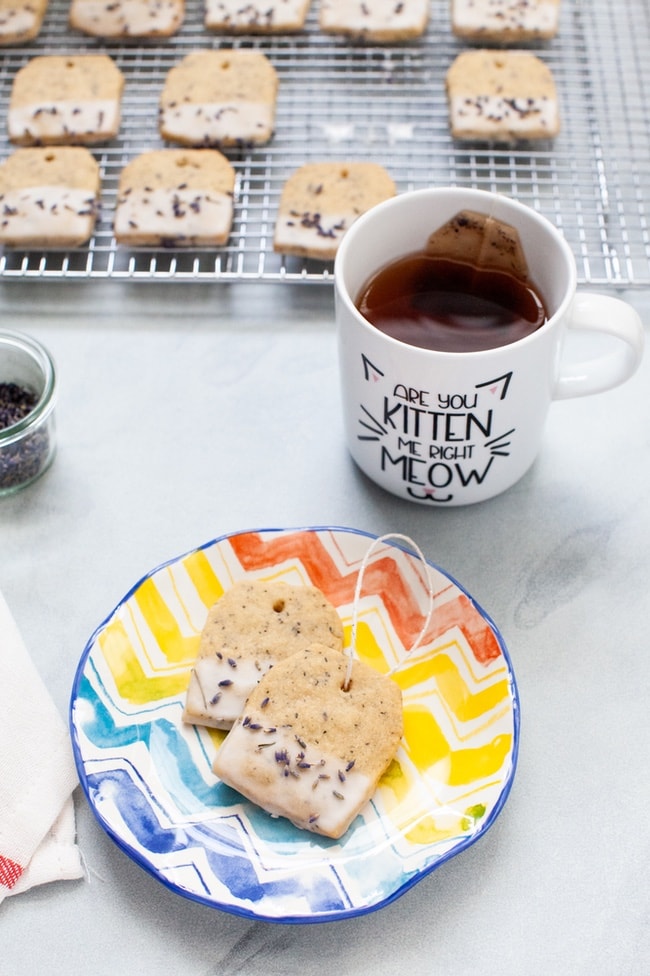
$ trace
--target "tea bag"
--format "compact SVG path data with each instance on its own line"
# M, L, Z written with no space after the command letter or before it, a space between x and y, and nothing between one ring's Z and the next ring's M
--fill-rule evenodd
M524 282L528 280L528 266L517 229L510 225L491 216L468 210L462 210L431 234L426 245L426 253L431 256L464 262L482 270L492 270L505 272Z

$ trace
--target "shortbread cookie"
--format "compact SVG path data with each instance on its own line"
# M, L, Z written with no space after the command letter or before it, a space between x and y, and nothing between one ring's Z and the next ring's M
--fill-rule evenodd
M551 39L558 31L560 0L451 0L451 15L452 29L455 35L471 42L509 44Z
M40 33L49 0L0 0L0 46L20 44L32 40Z
M311 0L255 0L249 3L242 0L205 0L205 25L207 29L235 33L268 34L297 32L303 29Z
M452 135L460 140L483 139L508 142L519 139L543 139L555 136L560 128L558 101L553 75L544 62L531 53L524 51L470 50L459 54L448 70L446 81Z
M429 15L429 0L359 0L321 0L319 20L321 30L326 33L342 34L379 43L397 42L419 37L425 32Z
M274 126L278 79L275 69L266 56L258 51L221 49L197 51L189 54L168 72L160 99L159 124L161 135L169 141L188 146L217 146L221 147L265 143L271 138Z
M295 586L279 581L243 580L233 585L211 609L201 635L197 659L191 674L183 717L186 722L220 728L229 728L241 712L247 697L263 675L285 658L315 641L340 652L343 644L342 624L335 609L318 589L310 586Z
M396 194L395 184L384 168L378 164L369 162L318 162L303 165L289 177L283 188L275 227L274 248L276 252L326 260L334 259L340 242L345 232L360 215L378 203Z
M114 138L119 132L122 94L124 82L122 73L110 57L98 53L97 55L45 56L35 57L17 72L14 79L8 113L8 129L10 141L18 145L36 145L93 144Z
M0 165L0 243L11 246L55 248L79 246L90 238L96 221L100 183L99 165L86 147L65 147L51 148L19 148Z
M182 24L184 16L184 0L99 0L71 0L69 15L70 26L86 34L97 37L115 39L167 37L176 33Z
M377 783L395 756L403 733L402 695L399 686L389 677L381 675L366 664L354 660L349 690L343 690L347 665L346 656L319 645L312 645L277 664L251 693L241 715L218 750L212 769L221 780L273 815L288 818L295 826L332 838L340 838L376 791Z
M163 149L144 153L126 164L120 176L114 221L114 235L119 243L137 246L218 246L226 243L232 226L235 171L227 159L218 150Z

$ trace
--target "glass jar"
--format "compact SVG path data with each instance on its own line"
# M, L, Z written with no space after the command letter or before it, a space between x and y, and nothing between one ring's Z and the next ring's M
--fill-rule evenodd
M35 480L50 466L55 452L55 428L54 413L56 386L55 368L51 356L39 342L25 335L0 330L0 415L3 419L0 428L0 496L15 492ZM23 395L28 405L26 414L13 421L13 400Z

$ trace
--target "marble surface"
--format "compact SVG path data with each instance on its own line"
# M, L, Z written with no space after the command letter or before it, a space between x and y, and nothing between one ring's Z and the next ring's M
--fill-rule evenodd
M493 828L474 847L445 864L390 906L355 920L299 926L252 921L199 906L171 892L123 855L101 829L77 790L78 838L87 871L85 880L46 886L2 903L0 973L172 976L315 976L327 970L342 974L529 974L628 974L646 971L650 962L649 836L647 827L650 658L647 645L650 567L650 365L647 354L636 377L614 392L552 405L541 454L528 474L506 494L477 506L433 511L383 494L357 471L344 449L339 405L332 292L326 287L86 285L9 284L0 289L2 324L42 339L56 359L59 375L58 454L51 470L28 490L0 501L0 587L59 708L66 716L72 677L88 636L136 580L162 561L225 532L247 528L328 524L407 534L474 595L496 622L509 646L523 707L518 773L508 803ZM650 325L650 295L633 290L627 294Z

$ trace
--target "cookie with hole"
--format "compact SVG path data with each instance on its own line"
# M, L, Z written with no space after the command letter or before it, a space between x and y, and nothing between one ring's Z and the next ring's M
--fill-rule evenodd
M343 626L336 610L317 587L289 583L279 580L263 580L254 578L236 581L210 609L200 636L197 658L191 671L185 702L183 717L184 722L216 728L229 728L240 715L247 699L262 677L281 661L314 642L322 644L340 654L343 646Z

